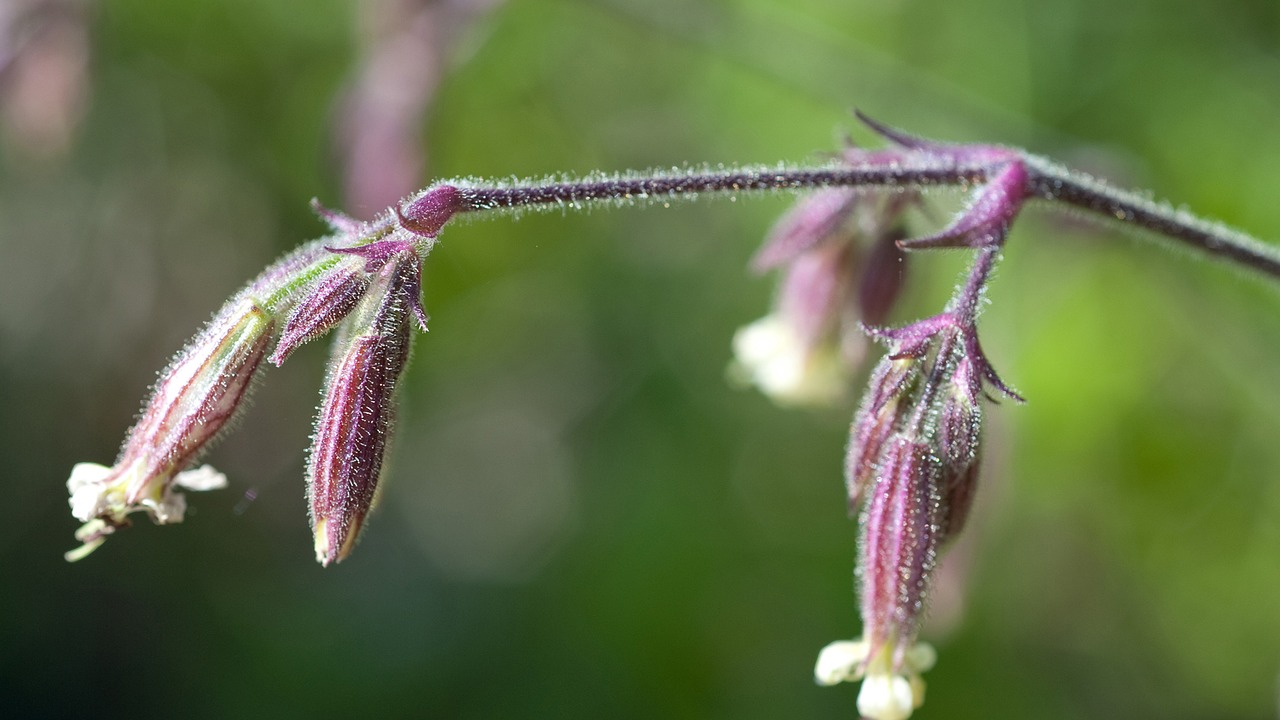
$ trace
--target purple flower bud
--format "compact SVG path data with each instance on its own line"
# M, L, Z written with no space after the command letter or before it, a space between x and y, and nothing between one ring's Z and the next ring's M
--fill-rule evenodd
M967 462L960 466L947 464L943 467L941 484L943 495L938 532L938 543L942 544L955 538L963 530L971 510L976 491L976 485L980 467L980 456L975 452L974 456Z
M69 561L79 559L97 547L117 528L128 524L127 515L143 510L158 524L181 522L186 505L182 495L171 490L174 485L199 490L223 487L226 478L208 466L182 472L223 428L236 411L264 354L275 324L271 316L252 298L243 294L232 299L163 372L138 422L129 433L116 464L111 468L89 463L76 464L68 481L73 516L86 523L76 535L84 546L66 555Z
M880 463L880 472L870 495L865 513L859 567L864 633L873 654L881 644L893 644L895 660L914 642L925 607L925 596L930 576L937 559L941 468L927 444L896 434L886 445Z
M805 252L832 238L842 230L859 204L859 195L857 191L846 188L828 188L813 192L799 200L774 226L761 249L752 261L752 267L758 272L764 272L792 261Z
M905 256L895 243L903 234L897 223L904 210L918 201L914 194L899 194L883 198L844 188L830 188L803 197L777 224L752 263L757 271L786 266L773 313L739 331L734 340L736 361L730 368L731 376L758 387L780 404L827 404L845 398L848 379L857 371L868 347L862 325L884 321L900 293ZM865 258L864 241L871 246L871 257Z
M326 334L353 310L364 295L370 283L368 274L359 268L344 264L340 264L322 275L309 292L296 306L283 327L280 340L269 360L278 367L300 345Z
M981 421L981 408L979 402L980 382L973 366L973 362L967 355L957 361L952 376L941 393L936 438L940 456L947 465L963 469L977 456Z
M973 500L979 468L981 409L980 401L981 381L973 358L966 354L957 361L952 374L941 393L935 436L936 452L943 465L942 476L943 499L939 533L942 543L958 534L965 524Z
M887 354L876 366L867 392L852 424L850 441L846 456L846 483L848 494L848 507L851 514L857 511L870 484L876 478L886 443L896 430L900 419L912 409L912 392L920 375L919 360L909 357L897 358Z
M375 501L380 474L395 415L395 389L408 361L410 348L410 314L419 303L419 258L413 251L407 251L390 259L374 278L372 286L355 312L342 325L328 373L325 393L315 429L307 483L317 559L324 566L343 560L350 552Z

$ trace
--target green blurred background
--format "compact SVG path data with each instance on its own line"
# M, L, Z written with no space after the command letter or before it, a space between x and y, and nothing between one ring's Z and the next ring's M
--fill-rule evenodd
M304 454L326 354L319 342L267 374L238 430L209 455L232 488L196 497L182 526L135 525L77 566L60 557L73 544L64 481L75 461L110 462L155 372L228 294L280 253L323 231L306 207L311 196L366 218L378 209L358 194L395 172L351 180L359 92L392 115L382 157L391 165L423 141L427 176L523 176L712 162L804 161L836 146L854 107L928 137L1020 144L1270 238L1280 238L1280 4L1141 1L547 0L352 3L335 0L129 0L63 4L6 1L5 134L0 156L0 560L0 715L7 717L401 717L724 718L853 717L856 687L816 688L810 672L821 646L859 631L851 578L856 531L845 515L840 465L851 408L788 412L723 380L733 330L767 311L773 280L751 277L745 263L787 197L506 218L450 226L426 268L432 332L418 339L382 506L353 558L325 571L313 562L302 488ZM986 467L975 519L947 564L927 636L940 648L921 718L1275 718L1280 650L1280 301L1256 279L1037 207L1018 223L982 322L988 354L1030 402L989 412ZM952 287L962 256L920 257L897 320L933 313ZM415 50L373 65L417 11L446 13Z

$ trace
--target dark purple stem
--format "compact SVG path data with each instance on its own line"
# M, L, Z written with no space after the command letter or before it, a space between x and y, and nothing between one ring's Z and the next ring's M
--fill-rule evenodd
M657 172L615 178L511 185L506 187L474 185L460 187L461 202L458 212L479 213L497 210L682 197L699 193L726 193L844 187L907 189L943 186L969 187L988 182L994 173L1005 166L1011 154L1025 164L1027 197L1065 204L1193 247L1212 256L1280 279L1280 251L1228 227L1149 200L1139 194L1114 188L1038 157L1017 151L1001 149L1004 154L997 162L976 153L973 160L928 150L902 149L870 154L864 162L855 166L782 169L770 168L739 168L681 173Z
M1042 161L1035 157L1036 162L1029 167L1028 190L1032 196L1077 207L1091 213L1144 229L1157 235L1184 243L1211 255L1274 277L1280 277L1280 255L1275 248L1233 229L1150 200L1138 194L1109 187L1097 181L1058 167L1041 165Z
M919 167L882 167L775 169L734 169L676 175L658 174L593 181L522 185L498 188L473 187L461 189L465 212L553 204L557 205L606 200L627 200L667 196L676 197L693 193L807 189L825 187L910 187L959 185L981 182L985 179L989 168L979 165L965 166L934 161L921 163Z

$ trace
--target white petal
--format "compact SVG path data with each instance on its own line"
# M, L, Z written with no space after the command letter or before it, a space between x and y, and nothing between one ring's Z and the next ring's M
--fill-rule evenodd
M111 468L94 463L78 463L74 465L67 483L68 490L73 493L85 486L99 483L110 474Z
M814 670L816 682L820 685L829 686L857 678L860 673L860 665L866 658L868 646L864 641L836 641L824 647L820 653Z
M752 384L781 404L827 404L842 396L845 383L844 369L833 348L811 348L805 345L793 328L777 315L769 315L738 330L732 341L736 363L735 372L746 382Z
M857 702L858 711L864 716L873 720L905 720L911 715L915 705L911 684L902 676L877 673L866 677L863 681Z
M205 491L225 488L227 484L226 476L207 464L198 468L178 473L174 479L174 485L195 491Z
M104 492L106 488L101 481L111 474L111 468L92 463L78 463L73 468L67 486L70 493L69 503L73 517L83 522L87 522L97 516L105 507Z

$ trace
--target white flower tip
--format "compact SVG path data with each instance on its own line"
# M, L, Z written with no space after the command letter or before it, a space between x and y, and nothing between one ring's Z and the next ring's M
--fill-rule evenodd
M178 473L174 479L174 485L195 491L206 491L226 488L228 483L225 475L207 464L198 468Z
M792 327L777 315L769 315L739 329L733 339L734 361L730 374L745 384L754 385L779 404L828 404L843 396L845 388L845 375L836 351L826 348L814 349L805 345Z
M906 720L924 701L925 683L919 674L932 668L936 661L936 650L927 643L916 643L906 652L902 669L895 671L891 660L892 646L882 645L873 658L868 656L871 647L867 641L860 640L831 642L820 653L815 668L815 678L818 684L828 686L842 682L863 679L856 706L860 714L872 720Z
M821 650L814 671L816 681L819 685L830 686L846 681L857 680L861 675L861 666L867 656L868 646L865 641L857 640L855 641L838 641L830 643Z
M105 494L106 486L101 482L110 475L112 469L93 463L78 463L73 468L67 484L70 495L69 502L73 517L83 522L88 522L98 515L105 505Z
M95 463L77 463L73 467L67 483L68 490L73 493L83 487L99 483L111 472L111 468Z
M918 705L915 692L911 682L903 676L877 673L869 675L863 680L857 701L858 711L864 716L873 720L907 720Z

